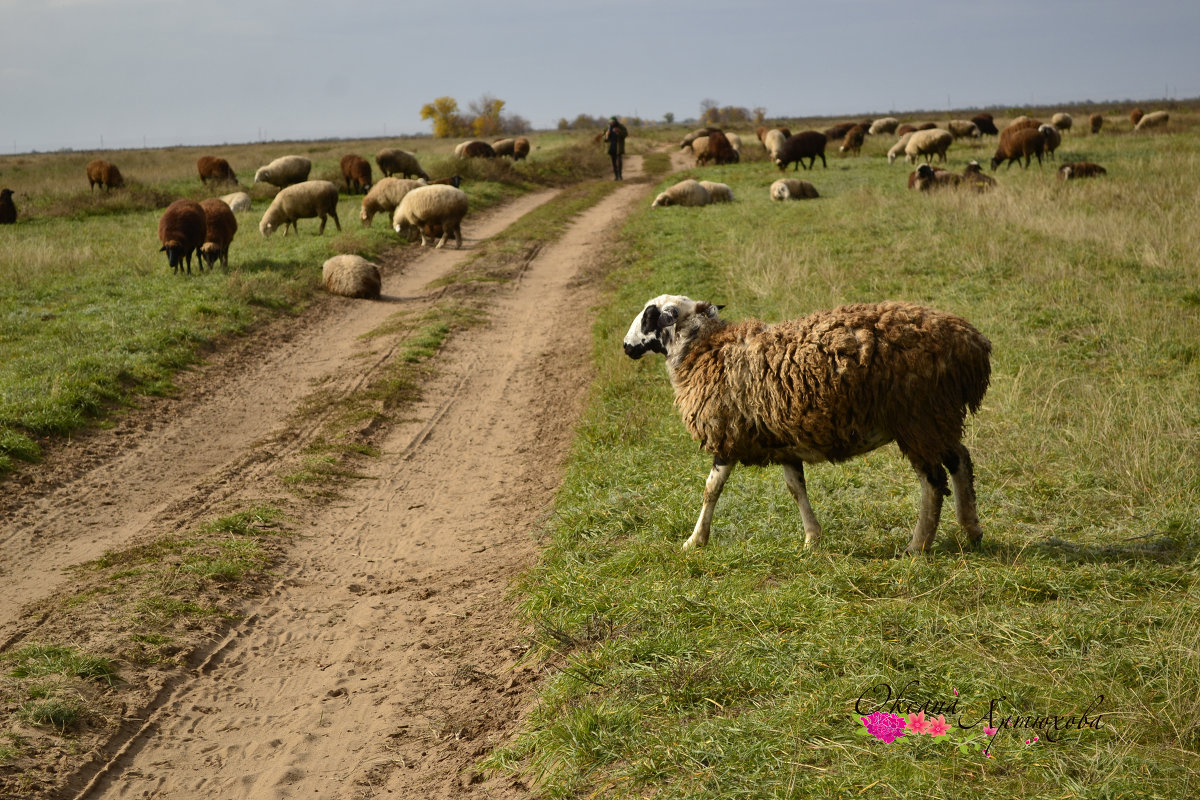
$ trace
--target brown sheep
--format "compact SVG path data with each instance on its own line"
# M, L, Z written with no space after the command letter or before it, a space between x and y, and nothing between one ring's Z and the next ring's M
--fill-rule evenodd
M738 163L739 157L724 133L718 130L714 130L708 135L707 154L706 162L710 160L719 165L726 164Z
M1132 126L1136 127L1138 123L1144 115L1144 112L1139 108L1134 108L1130 113L1130 121Z
M230 206L223 200L216 198L209 198L200 203L206 219L206 232L205 239L199 250L199 255L211 270L219 258L223 268L228 269L229 248L238 226L236 218Z
M857 124L853 122L843 122L832 126L824 131L827 141L839 140L844 138L847 132Z
M357 154L346 154L340 161L340 170L346 185L347 193L368 193L372 184L372 173L370 163Z
M851 153L855 155L859 155L866 136L868 128L860 124L856 124L846 132L842 143L839 149L840 152Z
M775 161L780 171L785 171L788 163L795 163L794 171L803 165L803 159L809 158L810 162L804 169L814 168L817 156L822 159L823 167L828 168L824 152L827 140L825 135L818 130L803 131L788 138L784 143Z
M1060 131L1054 126L1050 124L1044 124L1037 129L1043 134L1044 142L1043 146L1045 154L1049 157L1054 157L1054 154L1062 139Z
M513 149L513 160L516 161L524 160L528 157L531 147L530 141L525 137L517 137L514 142Z
M993 117L990 113L982 112L971 118L971 121L975 123L982 135L998 135L999 131L996 127Z
M0 224L15 224L17 217L17 210L12 198L14 193L10 188L5 188L0 191Z
M114 188L120 188L124 186L124 179L116 165L104 160L97 159L88 163L85 168L89 183L89 189L93 189L97 184L107 190Z
M936 168L929 164L922 164L914 171L909 174L907 185L909 190L930 191L934 189L955 187L959 185L962 180L960 175L941 168Z
M684 548L703 546L708 541L714 507L735 464L782 466L786 483L798 506L808 547L820 540L821 529L808 498L804 477L804 463L842 462L895 441L918 475L921 491L918 521L907 549L912 554L931 549L944 500L953 486L958 523L973 545L981 540L970 453L962 442L965 418L979 409L989 384L991 342L963 317L903 302L862 303L813 313L805 318L769 324L753 319L730 323L719 318L717 305L680 296L663 295L648 301L633 321L623 341L625 353L636 360L649 351L664 354L678 409L688 431L713 458L700 516Z
M181 199L174 202L168 207L160 219L158 229L158 236L162 245L159 252L166 252L173 273L180 271L185 261L188 274L193 253L200 249L205 240L207 232L206 214L200 204L193 200ZM198 257L198 269L202 269L202 264Z
M210 180L216 183L228 182L234 184L238 183L235 173L227 160L223 158L205 155L200 157L197 161L197 169L201 180L206 186Z
M1094 135L1099 133L1102 127L1104 120L1103 116L1098 113L1094 113L1089 116L1089 121L1091 129L1091 133Z
M496 154L493 148L488 143L480 141L472 141L467 143L461 152L461 157L466 158L494 158Z
M1108 174L1105 168L1092 162L1072 162L1061 165L1057 173L1057 177L1061 180L1069 180L1079 178L1085 178L1096 177Z
M1042 155L1045 143L1043 133L1035 128L1019 128L1015 130L1007 130L1001 136L997 150L991 161L991 167L994 171L1001 162L1007 161L1009 167L1014 161L1018 161L1023 157L1025 161L1023 166L1027 168L1032 157L1036 155L1040 166L1042 162Z
M988 190L996 185L995 179L983 173L981 166L978 161L972 160L968 164L964 169L962 176L962 182L966 185L981 191Z
M710 127L705 127L693 131L685 136L680 143L680 149L690 149L695 139L708 136L713 131L718 129Z
M896 128L895 133L898 138L910 133L914 132L918 129L913 123L903 123Z
M417 159L413 153L394 148L383 148L376 155L376 162L385 177L396 175L402 178L414 177L428 180L429 176L421 167Z
M1043 123L1039 120L1026 116L1019 116L1009 123L1001 132L1001 137L1006 132L1013 131L1025 128L1039 128Z

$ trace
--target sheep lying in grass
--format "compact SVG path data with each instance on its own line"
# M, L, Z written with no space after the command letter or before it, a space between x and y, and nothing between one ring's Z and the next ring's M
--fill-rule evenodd
M929 164L922 164L914 172L910 173L907 186L911 190L924 191L928 192L935 189L957 187L963 179L959 175L941 168L936 168Z
M967 164L962 174L962 183L979 191L985 191L995 186L996 182L994 178L983 173L980 163L976 160L972 160Z
M693 179L687 179L677 183L658 195L652 203L652 207L686 206L691 207L708 205L712 200L707 190L697 181Z
M381 275L378 267L361 256L352 254L343 254L331 258L324 262L322 272L322 284L329 293L352 298L379 299L381 292Z
M731 187L723 183L708 181L699 181L700 185L708 192L711 203L733 202L734 198Z
M199 203L205 214L206 226L206 233L204 241L199 250L199 256L208 266L211 271L217 261L220 260L223 268L228 269L229 248L239 225L230 206L219 198L210 198Z
M713 458L699 518L684 548L706 545L716 502L735 464L782 464L786 483L799 507L808 547L818 542L822 531L809 502L803 472L804 463L841 462L895 441L917 472L922 490L919 517L907 552L928 551L934 539L944 497L948 495L947 470L953 483L958 522L973 545L981 540L970 455L962 440L965 417L980 407L990 377L990 342L962 317L902 302L848 305L772 326L753 319L731 324L718 318L718 305L665 294L649 301L634 319L623 341L626 354L635 360L650 351L663 354L685 426Z
M1098 177L1107 174L1107 170L1101 165L1091 162L1072 162L1064 164L1058 169L1057 176L1060 180L1070 180L1080 178Z
M405 195L413 189L427 184L425 180L419 179L414 180L391 177L385 177L375 184L363 199L360 218L364 227L370 227L374 216L378 213L383 213L390 217Z
M286 187L278 193L260 221L260 233L267 238L282 224L286 237L290 228L298 232L298 219L319 217L321 221L317 235L323 235L327 216L332 216L338 231L342 231L337 213L338 189L332 182L320 180L312 180Z
M181 199L171 203L160 218L158 229L158 236L162 245L159 252L165 252L173 272L179 272L186 261L186 270L189 275L192 256L204 243L206 236L206 215L200 204L193 200ZM198 269L202 269L202 265L198 260Z
M252 203L249 193L243 192L236 192L230 194L224 195L219 198L229 206L232 211L237 212L241 212L250 210Z
M785 178L774 181L769 188L769 195L773 201L781 201L792 199L796 200L817 198L819 195L814 185L809 181L791 178Z
M404 196L393 215L393 227L396 232L405 235L414 228L419 232L422 248L427 242L426 227L440 226L443 232L435 247L440 248L445 244L447 237L453 235L456 240L456 248L461 249L463 240L461 222L468 210L468 198L465 192L452 186L438 184L414 188Z

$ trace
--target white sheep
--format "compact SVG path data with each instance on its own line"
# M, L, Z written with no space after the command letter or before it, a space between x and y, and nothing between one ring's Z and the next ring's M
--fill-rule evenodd
M979 409L990 378L990 341L959 316L901 302L850 305L813 314L805 318L769 325L754 319L731 324L719 319L717 305L664 294L647 302L623 338L626 355L637 360L648 351L664 354L677 405L689 432L714 459L705 487L701 514L684 548L703 546L708 541L714 507L735 464L781 464L787 485L799 507L808 547L818 542L822 532L807 495L803 471L804 463L840 462L895 441L918 474L922 490L918 520L907 552L928 551L938 527L943 497L950 494L947 470L953 482L958 522L973 545L981 540L970 453L962 443L965 416Z
M946 161L946 152L953 141L953 136L946 130L936 128L932 129L915 131L905 147L906 160L910 163L915 163L919 157L924 156L927 163L931 161L933 156L937 155L941 161Z
M706 189L697 181L693 179L687 179L677 183L658 195L652 203L652 207L685 206L691 207L708 205L711 201L711 197Z
M440 226L443 232L435 247L441 248L450 234L456 238L457 248L462 248L461 222L468 210L468 198L465 192L450 185L439 184L414 188L405 195L393 214L393 228L397 233L406 234L414 228L419 232L422 247L427 244L426 227L432 232L433 226Z
M362 201L360 216L363 226L370 226L376 213L384 213L390 217L405 195L413 189L428 184L424 179L407 179L392 177L386 177L379 180L364 197Z
M763 137L763 144L769 155L772 162L774 162L781 152L786 142L787 138L783 131L773 128L765 133Z
M708 181L699 181L699 183L709 194L711 203L728 202L733 202L734 198L731 187L723 183Z
M958 119L947 122L947 129L955 139L964 138L981 138L981 133L977 124L970 120L965 120Z
M1073 118L1069 113L1063 112L1059 112L1052 115L1051 119L1051 123L1058 131L1067 131L1071 129L1073 125Z
M336 185L328 181L312 180L290 186L280 190L262 217L259 228L262 235L268 237L282 224L285 237L290 227L298 232L297 221L302 218L310 218L319 217L321 221L318 235L323 235L327 216L332 216L338 231L342 231L337 213L338 189Z
M307 181L311 168L311 161L307 158L300 156L290 155L278 158L272 161L267 165L258 169L255 174L254 183L265 182L281 188Z
M245 192L236 192L219 197L235 212L249 211L251 207L251 199L249 194Z
M379 267L359 255L349 254L333 256L324 262L322 272L322 284L329 293L352 298L379 299L381 290L381 277Z
M725 135L732 149L740 155L742 148L742 142L740 136L734 133L726 133Z
M703 163L708 155L708 150L709 136L699 136L692 141L690 146L695 157L698 163Z
M769 194L772 200L781 201L792 199L798 200L815 198L819 196L815 187L810 181L792 178L783 178L775 181L770 185Z
M889 134L894 132L900 123L896 117L885 117L874 120L868 129L868 134L873 135Z
M1155 111L1144 115L1137 121L1134 131L1141 131L1150 128L1164 126L1169 122L1169 113L1165 111Z
M899 137L896 143L889 150L887 154L888 164L894 163L898 156L904 153L908 143L912 137L914 132L908 132Z

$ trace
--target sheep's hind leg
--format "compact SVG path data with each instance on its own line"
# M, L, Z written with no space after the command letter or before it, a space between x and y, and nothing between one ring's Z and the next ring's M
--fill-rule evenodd
M686 549L705 546L709 538L712 517L716 503L733 468L733 464L727 464L718 458L714 457L713 466L705 484L702 509L692 534L682 547Z
M982 538L982 534L978 516L974 485L973 464L968 450L963 444L958 444L953 451L952 456L946 459L945 464L950 473L953 487L957 521L972 545L978 545Z
M919 471L922 492L921 496L918 519L911 541L906 550L909 555L928 551L932 546L940 518L944 495L949 493L945 472L940 465L936 465L925 471Z
M783 468L786 485L797 503L802 520L805 533L805 548L811 547L818 543L822 534L821 526L817 520L808 497L802 462L794 464L784 464Z

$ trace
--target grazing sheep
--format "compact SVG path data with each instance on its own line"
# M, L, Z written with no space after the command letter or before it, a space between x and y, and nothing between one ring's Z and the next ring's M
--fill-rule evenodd
M0 191L0 224L15 224L17 217L17 210L12 198L14 193L10 188L5 188Z
M893 163L899 155L904 153L908 143L916 131L905 132L890 149L887 154L888 164Z
M976 124L981 134L986 135L998 135L999 132L995 125L993 117L990 113L982 112L971 118L971 121Z
M867 128L860 124L852 127L846 132L842 143L839 148L839 152L852 153L855 155L859 155L867 132Z
M1097 112L1090 115L1089 120L1091 132L1094 135L1099 133L1102 127L1104 120L1103 116Z
M17 217L17 210L13 199L14 191L8 188L3 188L0 192L0 224L15 224Z
M1154 111L1142 116L1136 124L1134 130L1140 131L1154 127L1158 127L1165 126L1169 120L1169 113L1165 111Z
M809 181L791 178L782 178L773 182L769 189L769 195L773 201L781 201L792 199L796 200L817 198L819 195L814 185Z
M443 232L435 247L441 248L449 235L455 236L457 249L462 248L461 222L468 210L468 196L461 190L447 185L430 185L413 189L404 196L393 215L393 228L397 233L406 234L414 228L419 232L422 248L427 242L425 226L440 226Z
M708 136L702 136L693 140L690 146L695 157L697 165L704 165L708 157Z
M515 141L513 138L502 138L492 142L492 147L494 152L497 157L513 157Z
M895 441L917 472L922 490L918 519L907 552L923 552L931 547L938 526L943 498L950 494L947 470L953 483L958 522L973 545L981 540L970 455L962 440L965 417L979 409L989 382L991 343L963 317L898 301L850 305L815 313L802 319L768 325L754 319L729 324L718 317L718 305L667 294L650 300L634 320L623 341L625 353L636 360L647 352L664 353L677 407L689 432L713 458L700 515L685 549L707 544L714 507L735 464L782 464L786 483L799 507L807 547L817 543L822 532L807 496L803 464L844 461Z
M981 191L985 191L995 186L996 182L994 178L983 173L980 163L976 160L972 160L967 164L962 174L962 182L966 185Z
M738 156L740 161L740 155L742 148L742 141L739 135L735 133L727 133L724 134L730 145Z
M941 168L935 168L930 164L922 164L913 172L909 174L908 185L909 190L930 191L934 189L954 187L958 186L962 180L960 175Z
M692 149L695 153L695 148L691 146L697 138L703 137L707 137L710 132L717 129L708 127L704 127L693 131L685 136L680 143L680 149Z
M245 192L237 192L221 196L220 199L228 205L233 212L240 212L250 210L252 204L251 199L249 194Z
M891 134L895 132L900 122L894 117L885 117L874 120L868 129L868 134L873 135Z
M106 190L125 187L124 179L116 165L104 160L96 159L88 163L85 168L89 183L89 191L97 185Z
M219 258L224 269L228 269L229 248L238 226L236 218L230 206L221 199L211 198L200 202L206 221L206 233L204 241L199 250L199 255L211 270Z
M477 140L467 142L463 145L460 158L493 158L497 155L491 145L485 142Z
M1069 180L1079 178L1085 178L1096 177L1107 174L1106 170L1103 166L1090 162L1070 162L1062 165L1058 170L1057 175L1060 180Z
M785 171L788 163L795 163L794 171L803 164L803 159L810 158L810 163L804 169L814 168L816 158L820 157L825 168L827 164L824 153L827 137L821 132L811 130L803 131L788 138L785 142L780 152L773 160L781 171Z
M994 171L1001 162L1007 161L1009 168L1014 161L1019 161L1022 157L1025 159L1023 167L1028 168L1031 158L1036 155L1040 166L1042 162L1042 155L1044 148L1044 137L1041 131L1035 128L1019 128L1015 130L1006 130L1001 136L997 149L991 161L991 167Z
M360 219L364 227L370 227L374 216L378 213L385 213L389 219L405 195L414 188L429 184L421 179L405 179L394 177L385 177L375 184L362 200L362 208L360 214Z
M1144 112L1139 108L1134 108L1130 113L1130 121L1132 126L1136 127L1141 118L1144 116Z
M914 132L918 129L914 124L909 123L905 123L898 126L894 133L899 137L901 137Z
M739 160L739 156L724 133L720 131L713 131L707 138L706 153L704 158L705 162L712 161L718 165L737 163ZM695 150L695 141L692 146ZM701 141L697 138L696 142Z
M370 163L357 154L346 154L340 161L340 171L346 186L346 192L352 194L361 192L365 194L370 190L372 183L372 174Z
M530 141L525 137L517 137L514 142L513 157L514 161L524 160L528 157L531 147Z
M699 181L699 183L709 194L711 203L729 202L733 202L734 198L731 187L726 184L722 183L707 181Z
M915 163L919 157L924 156L928 164L936 154L942 162L946 161L946 152L953 142L953 137L947 130L935 129L919 130L913 133L905 148L906 160L910 163Z
M378 267L361 256L352 254L345 254L332 257L324 262L322 272L322 285L329 293L352 298L379 299L381 291L381 275Z
M1036 128L1041 126L1042 122L1034 118L1024 115L1020 115L1012 120L1006 127L1006 129L1017 129L1023 127L1029 127Z
M311 168L311 161L303 156L290 155L280 157L275 159L265 166L259 168L255 174L254 183L264 182L275 186L281 189L307 181Z
M981 132L977 124L969 120L952 120L947 123L947 129L956 140L962 138L980 138Z
M691 207L708 205L711 201L711 197L708 192L700 183L693 179L686 179L670 187L658 195L652 203L652 207L684 206Z
M1073 118L1069 113L1063 112L1059 112L1052 115L1050 123L1056 129L1061 132L1069 131L1073 125Z
M158 237L162 245L159 252L166 252L169 264L172 268L173 273L180 271L186 260L186 270L189 275L192 255L204 244L207 230L205 211L195 200L179 199L170 204L161 217L158 226ZM202 264L198 257L198 270L202 269Z
M829 141L843 139L848 131L860 123L852 122L841 122L823 131ZM869 128L870 124L869 120L865 125Z
M200 157L197 161L197 168L199 176L203 184L207 185L210 180L216 183L238 183L236 175L227 160L223 158L205 155Z
M770 129L764 135L763 144L773 162L782 152L786 142L789 137L782 131L778 129Z
M1044 153L1049 157L1053 157L1057 148L1061 143L1061 135L1058 129L1054 126L1050 124L1044 124L1038 127L1038 131L1042 133L1044 142L1043 145Z
M411 176L428 180L429 177L421 167L415 155L409 152L393 148L384 148L377 152L375 159L378 166L385 177L396 175L405 178Z
M269 237L281 224L287 237L289 227L298 233L298 219L319 217L321 221L317 235L323 235L328 215L333 217L338 231L342 231L337 213L339 194L337 186L331 182L322 180L311 180L285 187L278 193L260 221L259 230L264 237Z

